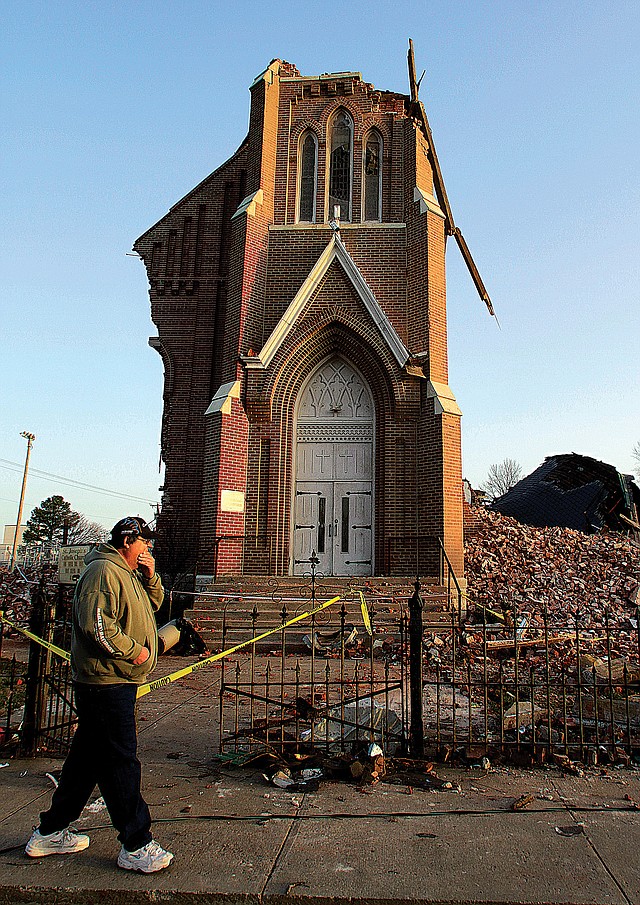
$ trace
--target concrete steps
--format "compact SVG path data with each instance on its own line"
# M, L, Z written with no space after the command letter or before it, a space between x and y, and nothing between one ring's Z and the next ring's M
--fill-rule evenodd
M408 613L409 598L414 592L414 584L408 579L383 577L356 580L333 578L317 582L314 590L310 581L298 578L241 577L219 580L206 591L194 594L192 607L184 612L210 649L231 646L276 628L293 617L309 611L336 595L341 599L315 616L316 645L323 645L333 632L340 634L344 610L345 637L350 635L352 626L360 638L368 634L364 622L359 591L365 596L374 636L396 638L400 635L400 618ZM445 631L452 626L452 614L446 589L432 582L421 582L421 593L424 603L423 618L426 631ZM286 629L286 643L288 650L309 649L302 638L311 632L313 619L307 618ZM257 644L258 650L271 649L281 646L281 633L275 632Z

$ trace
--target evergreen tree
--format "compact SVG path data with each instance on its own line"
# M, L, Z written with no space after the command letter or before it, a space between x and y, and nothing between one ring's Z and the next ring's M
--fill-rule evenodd
M61 495L53 495L34 508L26 525L22 540L23 545L42 543L50 545L62 543L65 523L71 526L78 515L71 510L71 505Z

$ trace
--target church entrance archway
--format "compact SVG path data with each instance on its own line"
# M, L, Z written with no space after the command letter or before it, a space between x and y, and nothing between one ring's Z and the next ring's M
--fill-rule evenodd
M373 517L374 409L371 392L364 378L344 359L336 357L327 361L316 370L302 391L297 413L293 546L294 554L293 573L301 574L309 570L309 561L314 550L319 562L318 569L326 575L341 576L364 576L373 574Z

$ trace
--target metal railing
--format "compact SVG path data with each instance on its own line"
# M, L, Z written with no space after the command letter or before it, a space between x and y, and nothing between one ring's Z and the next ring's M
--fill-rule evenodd
M312 574L303 596L287 599L284 587L274 589L272 599L244 597L220 605L220 629L214 644L222 650L275 628L266 640L221 660L218 720L220 751L284 750L297 752L314 748L337 753L361 742L377 741L387 753L407 750L433 759L499 753L531 764L559 756L587 762L640 762L640 610L634 609L614 623L610 614L585 609L576 617L518 606L498 611L469 607L462 622L454 609L448 626L422 628L420 583L411 601L367 595L363 612L359 592L342 591L342 601L289 627L282 627L291 617L314 609L309 604L327 597ZM76 726L69 663L31 644L23 714L16 709L20 664L9 660L4 709L0 721L6 739L13 739L19 721L20 750L26 754L65 752ZM58 587L41 582L33 588L30 630L61 648L69 650L68 604L59 596Z
M337 609L337 624L313 616L301 626L285 628L271 638L270 648L261 650L252 645L248 653L222 662L219 711L220 751L237 753L264 750L293 753L319 748L327 752L344 751L360 743L377 741L385 750L406 751L408 716L406 657L406 617L404 613L392 621L379 622L374 608L367 609L372 634L364 630L360 613L360 632L354 625L355 612L344 602ZM269 614L254 608L247 621L240 627L235 620L224 622L221 646L243 631L247 637L256 637L271 623ZM283 605L279 616L282 626L296 612Z
M449 607L455 609L461 616L463 608L463 594L458 580L441 538L436 535L421 534L391 535L385 538L387 575L424 576L435 580L446 590Z
M39 644L31 641L27 668L24 709L19 727L19 750L22 755L51 754L61 754L67 751L76 726L70 663ZM32 591L29 630L37 637L64 650L70 650L71 627L68 601L61 586L47 583L44 570L41 579Z
M448 634L427 633L424 639L423 699L426 749L441 757L457 750L473 754L491 750L513 755L533 763L558 755L590 762L601 760L627 761L640 754L640 641L637 618L614 625L606 612L602 621L585 615L568 621L553 620L545 610L533 618L517 608L499 615L502 621L489 623L487 610L477 610L475 623L468 622L460 628L454 621Z

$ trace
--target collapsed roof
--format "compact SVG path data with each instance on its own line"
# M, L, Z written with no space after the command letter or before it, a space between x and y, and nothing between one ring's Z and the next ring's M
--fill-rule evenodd
M589 534L605 529L639 534L640 490L630 475L621 474L612 466L589 457L572 453L547 457L541 466L492 503L492 508L525 524L539 527L552 526L573 528Z

